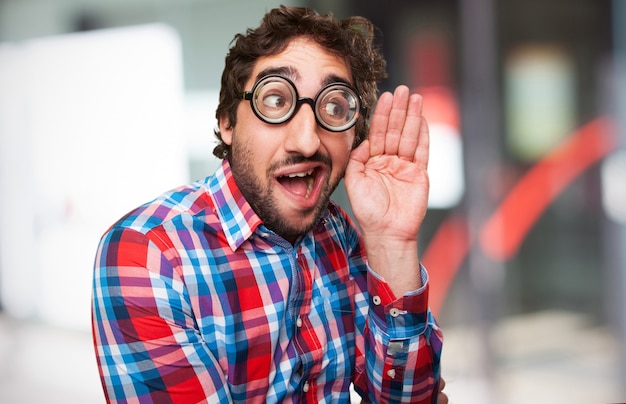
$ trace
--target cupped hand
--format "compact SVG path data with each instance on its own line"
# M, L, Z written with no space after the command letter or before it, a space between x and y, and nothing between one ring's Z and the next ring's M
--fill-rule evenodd
M429 135L427 123L421 114L422 98L417 94L410 94L407 86L399 86L393 94L386 92L381 95L371 120L369 137L351 153L345 176L345 185L354 215L366 239L374 240L379 238L403 240L416 240L418 232L427 210L429 184L427 170L429 154Z

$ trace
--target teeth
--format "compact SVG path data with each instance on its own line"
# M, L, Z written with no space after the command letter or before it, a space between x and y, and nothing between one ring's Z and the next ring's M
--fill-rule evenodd
M305 178L306 180L307 187L306 192L304 196L305 198L309 198L313 189L314 183L314 179L312 175L314 171L314 169L312 169L305 172L301 172L288 174L283 177L292 178Z
M310 195L313 188L313 178L311 177L310 176L307 180L307 190L305 195L305 199L306 197L308 199Z
M301 173L296 173L288 174L287 176L290 178L295 178L297 177L302 178L310 175L313 173L313 169L309 170L309 171Z

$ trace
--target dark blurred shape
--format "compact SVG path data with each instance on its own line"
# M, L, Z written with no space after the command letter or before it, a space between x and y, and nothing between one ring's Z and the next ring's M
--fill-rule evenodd
M74 33L75 32L81 32L102 29L107 27L107 26L101 17L97 13L90 11L82 11L77 14L72 23Z

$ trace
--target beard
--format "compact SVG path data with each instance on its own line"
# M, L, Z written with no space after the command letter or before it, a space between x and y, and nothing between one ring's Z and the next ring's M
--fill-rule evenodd
M327 172L331 174L332 161L330 156L318 152L309 158L299 155L292 155L280 162L273 163L265 174L265 178L257 177L253 169L254 153L250 147L235 139L239 138L233 134L233 142L230 154L228 158L235 181L246 200L267 228L292 243L316 226L327 207L332 193L338 185L345 171L345 167L335 179L329 176L325 181L321 194L316 204L313 208L301 211L300 218L294 220L290 220L281 214L281 207L274 194L275 192L276 180L272 174L277 168L309 161L320 162L328 168Z

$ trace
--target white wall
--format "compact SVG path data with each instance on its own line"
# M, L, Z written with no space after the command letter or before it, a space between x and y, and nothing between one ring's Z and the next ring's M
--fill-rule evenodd
M280 4L293 4L298 2L267 0L119 0L103 2L98 0L5 0L0 2L0 145L0 303L11 316L42 319L46 322L81 329L88 329L92 268L97 240L106 228L127 211L172 187L209 174L217 164L212 156L214 119L218 87L225 56L234 34L258 24L265 11ZM115 28L70 35L80 14L95 16L101 25Z
M0 46L0 143L0 300L8 313L20 317L39 317L56 324L82 328L88 327L90 290L93 261L98 239L107 227L133 207L150 199L165 190L188 180L186 140L182 132L183 92L181 68L180 43L175 32L162 24L53 37Z

